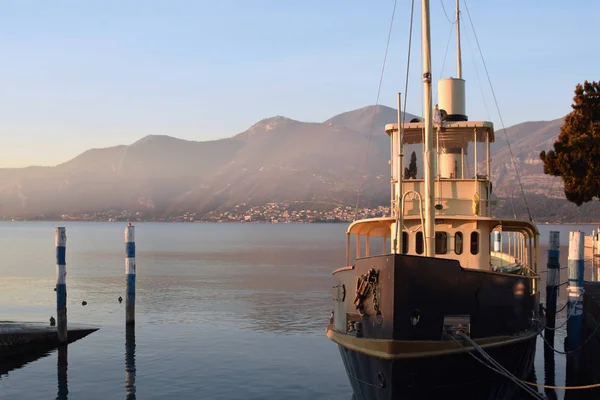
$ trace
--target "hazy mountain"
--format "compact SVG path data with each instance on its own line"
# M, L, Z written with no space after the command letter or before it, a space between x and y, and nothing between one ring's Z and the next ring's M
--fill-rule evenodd
M519 190L514 167L511 158L511 150L518 168L522 183L529 193L542 194L549 197L558 198L564 198L562 179L543 174L543 165L539 155L542 150L548 151L553 148L553 144L558 135L563 122L563 118L550 121L526 122L507 128L505 134L504 130L495 131L496 142L491 145L492 163L492 175L497 188L497 195L508 196L514 189ZM506 141L507 136L510 143L510 150Z
M166 216L185 211L204 213L216 210L225 210L237 204L260 204L277 201L310 201L334 204L354 204L363 173L361 205L387 204L389 200L389 139L383 130L384 125L397 121L397 110L384 106L371 106L337 115L321 123L309 123L278 116L261 120L247 130L229 138L207 142L188 141L166 136L147 136L132 144L87 151L69 161L54 167L0 168L0 217L25 217L80 212L126 209L156 216ZM551 121L527 122L508 128L506 132L527 192L562 197L562 182L544 175L538 155L541 150L550 149L562 123L562 119ZM504 134L501 130L496 133L497 142L492 145L492 169L496 178L494 190L499 197L520 196ZM373 134L365 171L365 158L372 126ZM406 121L416 117L407 113Z
M396 123L398 118L397 114L397 110L386 106L378 105L380 106L369 106L337 115L324 122L325 124L343 126L368 135L373 127L373 134L380 136L386 124ZM411 113L401 114L402 119L409 123L411 119L418 118ZM374 112L375 118L373 123Z

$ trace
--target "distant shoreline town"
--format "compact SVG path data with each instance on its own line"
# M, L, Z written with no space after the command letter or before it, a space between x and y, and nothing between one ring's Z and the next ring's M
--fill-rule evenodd
M213 211L203 214L192 212L185 212L171 216L161 217L152 216L147 213L124 210L111 210L98 212L72 213L57 215L43 215L26 218L20 217L0 218L0 220L17 221L83 221L106 222L125 222L129 221L142 222L202 222L225 223L229 222L246 223L322 223L349 222L356 219L378 217L389 215L390 207L379 206L375 208L359 208L343 205L323 210L304 208L296 204L285 202L278 203L274 202L258 206L252 206L244 204L237 205L227 211Z
M158 222L209 223L347 223L358 219L390 216L390 206L359 207L329 202L307 201L286 201L284 202L272 202L261 205L238 204L226 210L214 211L203 213L188 211L184 211L170 215L155 215L152 210L138 211L123 209L115 209L91 212L74 212L62 214L53 214L4 217L0 217L0 221L77 221L110 222ZM533 203L537 207L533 215L539 216L533 220L539 224L593 224L600 220L600 209L591 205L584 205L581 209L569 204L570 209L559 209L566 201L558 200L557 204L538 201ZM497 217L511 218L515 217L508 205L505 204L497 210ZM517 205L517 216L526 218L525 208Z

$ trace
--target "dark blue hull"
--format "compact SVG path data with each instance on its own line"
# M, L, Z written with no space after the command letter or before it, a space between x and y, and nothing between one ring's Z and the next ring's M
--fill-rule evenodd
M538 326L532 320L539 318L539 292L535 289L535 277L495 273L482 270L462 268L456 260L388 254L360 259L352 266L335 271L334 310L328 335L338 344L346 370L357 400L418 399L458 398L463 399L514 399L526 393L509 380L481 364L454 342L450 333L461 329L483 346L492 357L518 378L525 380L531 379ZM358 284L366 276L372 276L369 271L377 271L377 276L362 299L357 300Z
M528 399L532 397L508 379L497 374L481 364L466 353L445 356L398 360L386 360L369 356L338 345L356 400L427 399L475 399L479 400L516 399ZM521 379L536 381L533 377L533 365L535 353L535 338L505 347L500 347L487 351L493 358Z

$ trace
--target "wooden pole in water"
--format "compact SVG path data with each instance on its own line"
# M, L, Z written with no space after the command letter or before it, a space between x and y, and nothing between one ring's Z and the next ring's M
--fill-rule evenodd
M66 287L66 231L65 227L57 227L55 233L56 255L57 263L56 267L57 277L56 287L57 305L57 333L59 342L63 343L67 343L67 315L66 300L67 296Z
M127 287L126 298L126 324L135 324L135 285L136 275L135 252L135 242L134 227L129 223L125 230L125 263Z
M567 350L571 351L576 349L580 346L583 317L583 298L584 290L583 286L584 268L584 234L580 231L574 231L570 233L568 264L568 312L567 333Z
M558 293L560 265L560 233L557 231L550 231L547 266L547 277L546 300L546 324L548 328L554 328ZM546 329L546 338L552 345L554 342L554 329ZM550 335L551 339L548 339L548 335Z

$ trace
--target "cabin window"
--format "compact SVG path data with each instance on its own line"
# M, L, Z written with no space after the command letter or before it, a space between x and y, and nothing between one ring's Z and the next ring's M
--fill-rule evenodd
M422 254L424 250L423 233L419 231L419 232L416 233L415 250L416 253L418 254Z
M475 231L471 233L470 249L471 253L471 254L475 255L479 253L479 233Z
M409 236L408 232L402 232L402 254L406 254L408 253L409 245Z
M446 254L447 252L447 232L435 232L435 253L438 254Z
M462 232L456 232L455 235L454 252L458 255L462 254L463 250L463 236Z

